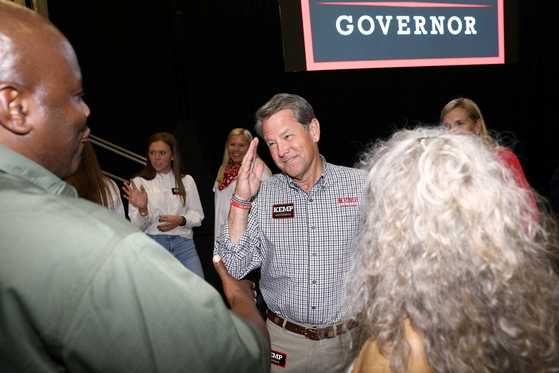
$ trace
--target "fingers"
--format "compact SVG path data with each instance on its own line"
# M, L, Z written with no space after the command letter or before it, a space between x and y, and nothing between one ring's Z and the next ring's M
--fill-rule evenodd
M256 161L256 151L259 140L255 137L251 142L248 150L244 157L237 181L234 194L236 198L246 201L250 200L255 195L258 188L254 187L260 181L255 182L254 180L256 176L254 169L254 165ZM261 177L262 172L261 170L260 175Z
M123 196L128 200L130 200L131 195L133 191L130 185L126 182L124 182L123 185L122 189L124 193Z
M257 150L259 140L256 136L251 142L250 147L249 145L249 150L246 155L246 156L250 156L249 161L250 159L251 166L256 158Z
M261 162L257 164L255 170L255 175L258 180L260 180L262 175L264 171L265 166L264 163Z
M240 171L241 173L243 169L244 170L248 173L252 172L253 166L253 164L256 158L257 151L256 151L258 144L258 138L254 138L251 142L249 146L249 148L243 159L242 166L241 165L242 170Z
M254 303L257 304L257 291L255 290L256 284L254 282L247 280L243 280L249 283L250 287L251 290L252 288L252 294L254 299Z
M222 281L229 276L230 276L226 268L220 255L215 255L214 254L213 259L214 266L216 270Z
M256 284L254 282L250 281L249 280L250 287L252 290L252 292L254 300L255 306L257 303L257 291L255 290Z
M232 305L232 301L240 296L245 299L251 295L254 299L255 306L257 303L257 298L256 300L257 292L254 290L256 286L254 282L247 280L243 280L239 281L232 277L228 272L224 264L221 256L217 254L213 256L213 260L214 266L221 280L224 287L225 294L230 304ZM247 283L252 291L247 289L243 283Z
M164 215L159 217L159 222L163 224L157 226L160 232L167 232L177 227L178 226L178 222L172 218L176 217L175 216L169 215Z
M160 215L159 218L159 222L163 223L157 227L161 230L166 231L167 231L175 228L179 226L182 221L182 217L174 215Z
M163 232L167 232L172 230L177 227L176 226L169 223L167 226L167 223L163 224L158 226L159 231Z

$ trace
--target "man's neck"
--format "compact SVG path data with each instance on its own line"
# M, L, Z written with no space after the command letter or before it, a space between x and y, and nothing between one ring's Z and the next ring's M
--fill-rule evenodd
M298 180L294 179L295 182L299 184L302 188L304 190L308 193L321 176L324 166L321 157L318 155L314 161L312 166L309 170L309 172L304 179Z

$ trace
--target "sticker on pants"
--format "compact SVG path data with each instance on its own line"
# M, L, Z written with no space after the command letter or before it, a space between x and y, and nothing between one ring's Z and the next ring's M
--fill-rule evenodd
M286 354L273 350L271 350L271 363L277 366L279 366L285 368L286 364Z

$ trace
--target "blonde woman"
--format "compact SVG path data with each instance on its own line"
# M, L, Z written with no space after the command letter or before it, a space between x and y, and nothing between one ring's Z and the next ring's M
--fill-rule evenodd
M231 204L231 200L237 181L237 176L244 157L253 138L251 134L247 129L241 128L235 128L229 133L226 141L222 164L217 175L213 190L215 194L215 214L214 241L216 241L224 224L227 224L227 218ZM264 163L265 167L261 180L262 181L270 177L273 173L257 155L256 163Z
M495 158L499 160L509 168L513 175L513 180L521 187L529 191L528 197L535 208L537 204L531 191L522 168L515 154L508 148L496 144L489 134L482 114L479 108L475 102L467 98L459 97L449 102L443 109L440 116L440 123L443 128L458 133L474 135L480 138L487 148L494 154ZM533 211L537 215L538 213L537 208Z

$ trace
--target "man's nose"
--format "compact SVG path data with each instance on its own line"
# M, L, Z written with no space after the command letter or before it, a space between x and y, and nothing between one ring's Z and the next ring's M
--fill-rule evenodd
M82 99L82 104L81 102L82 108L86 117L90 117L89 116L91 112L89 107Z
M288 146L285 145L278 142L277 147L278 152L278 156L282 157L286 155L284 154L287 154L288 150Z

